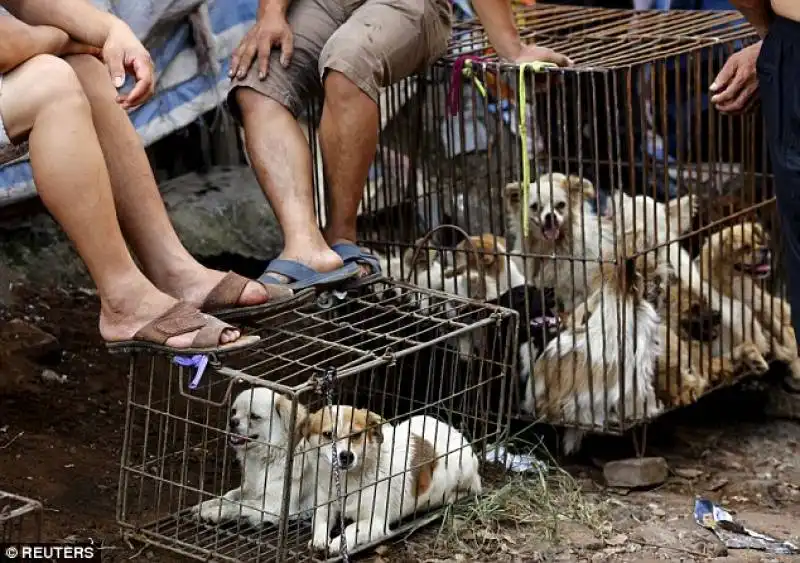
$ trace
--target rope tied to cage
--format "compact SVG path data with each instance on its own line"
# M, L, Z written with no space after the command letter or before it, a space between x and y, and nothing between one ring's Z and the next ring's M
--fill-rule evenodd
M557 68L556 64L542 61L533 61L535 62L520 63L519 68L518 102L519 114L518 134L520 142L522 161L522 184L521 188L522 200L522 237L527 239L529 232L529 206L531 177L530 164L530 158L527 153L528 139L527 114L526 71L530 70L532 74L543 71L549 68Z
M471 80L480 93L484 98L488 95L486 87L477 76L472 67L473 63L482 63L485 61L479 57L468 55L462 55L454 62L447 102L448 110L451 116L457 116L460 110L460 96L463 78Z
M331 440L331 452L334 481L339 508L339 514L343 515L345 511L345 500L342 492L341 477L341 468L339 462L338 452L336 448L336 440ZM336 367L327 367L324 372L318 383L320 393L324 395L327 406L332 412L334 404L333 388L337 373ZM344 563L349 563L351 562L344 526L341 526L340 537L340 554Z

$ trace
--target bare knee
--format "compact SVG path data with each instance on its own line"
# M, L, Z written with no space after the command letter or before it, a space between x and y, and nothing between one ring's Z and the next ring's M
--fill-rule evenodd
M236 102L241 115L242 121L247 129L251 124L268 122L279 116L291 115L291 112L281 103L248 87L240 87L235 91Z
M351 107L355 103L369 103L374 104L371 99L363 90L344 74L338 71L330 69L326 74L324 83L325 97L326 104L331 104Z
M94 94L100 94L115 99L117 92L112 83L108 72L105 66L100 60L93 56L89 55L73 55L65 58L65 59L77 76L86 94L90 96Z
M4 81L3 119L12 138L24 137L43 113L51 111L64 112L63 115L73 115L89 109L87 100L77 76L68 63L62 59L51 55L38 55L16 68Z

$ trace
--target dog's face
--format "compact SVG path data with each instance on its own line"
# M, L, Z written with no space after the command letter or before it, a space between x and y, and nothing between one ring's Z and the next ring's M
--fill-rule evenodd
M291 436L303 422L306 416L305 408L298 403L295 420L291 419L292 401L286 397L261 386L240 392L232 404L229 425L229 444L237 453L270 446L287 447Z
M528 217L531 236L543 240L553 242L560 241L567 233L571 212L579 213L587 197L594 193L594 188L588 180L553 172L542 176L529 186L529 210ZM512 183L506 186L505 195L507 210L515 219L522 217L522 191L519 183Z
M759 279L767 278L771 273L771 252L767 245L767 238L760 225L753 223L746 223L727 228L719 233L720 241L717 259L726 263L738 272Z
M339 465L342 471L357 472L375 463L378 457L383 438L382 426L387 422L376 414L365 409L356 409L350 406L339 405L332 407L325 407L309 416L304 427L304 433L312 448L318 448L320 458L329 464L333 464L334 442Z

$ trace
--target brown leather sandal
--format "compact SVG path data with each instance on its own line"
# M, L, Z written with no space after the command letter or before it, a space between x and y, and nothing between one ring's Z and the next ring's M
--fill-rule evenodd
M265 303L251 306L236 306L248 283L255 281L229 271L224 278L213 288L204 301L200 308L202 312L212 314L219 319L232 319L250 317L257 315L264 315L282 312L312 301L315 295L315 291L312 287L296 292L284 285L278 284L262 284L267 293L268 299Z
M173 355L215 354L226 353L245 348L260 340L259 336L240 336L235 342L219 345L221 334L227 329L237 329L235 327L207 314L202 313L188 303L181 301L165 313L142 328L129 341L107 342L106 346L110 353L130 353L136 351L145 351ZM173 337L190 333L198 330L190 348L178 348L166 346L165 342Z

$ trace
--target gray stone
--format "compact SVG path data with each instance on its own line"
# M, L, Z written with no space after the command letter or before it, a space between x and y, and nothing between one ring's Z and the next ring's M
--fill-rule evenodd
M796 420L800 420L800 392L788 392L781 384L771 386L768 392L767 399L767 403L765 407L765 411L768 416ZM793 381L791 385L797 385Z
M646 458L634 458L609 462L602 468L606 482L610 487L635 488L653 486L663 483L668 477L669 470L666 460L660 457L650 457Z

